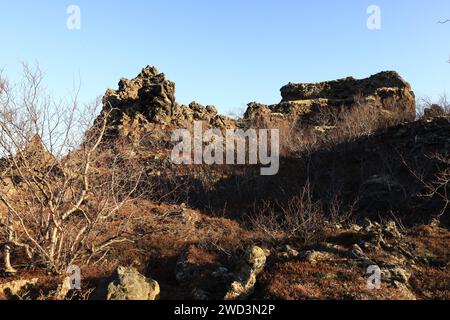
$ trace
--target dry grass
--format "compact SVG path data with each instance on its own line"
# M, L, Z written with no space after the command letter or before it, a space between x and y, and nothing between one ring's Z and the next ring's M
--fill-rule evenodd
M306 262L293 261L279 264L276 268L264 273L261 286L265 287L264 299L299 300L347 300L380 298L384 295L395 294L388 289L384 293L371 291L367 289L367 279L363 273L358 271L357 266L333 265L326 263L322 263L313 265Z
M259 210L250 217L254 228L263 232L273 241L277 241L280 237L288 239L296 239L301 241L305 244L318 240L324 227L325 217L321 203L313 201L312 192L308 183L299 195L291 198L286 203L274 205L266 204L262 212Z
M450 300L450 273L448 269L428 268L414 274L410 280L411 285L417 293L420 299L445 300Z
M265 127L276 128L280 130L280 136L284 137L281 148L283 156L302 155L309 154L315 151L326 149L339 144L348 143L354 141L359 138L370 135L376 132L396 125L404 122L408 115L402 113L402 107L398 105L386 108L396 110L395 114L387 110L381 110L363 98L356 96L353 105L348 107L330 107L320 109L315 116L318 120L315 127L287 119L263 122Z
M445 229L434 228L429 226L421 226L410 230L407 236L401 239L402 246L415 248L413 252L414 256L428 259L428 263L418 262L412 268L407 262L408 268L412 275L407 284L408 290L396 286L388 282L383 282L381 290L368 290L367 285L368 277L365 273L365 269L358 265L356 261L351 259L348 251L354 243L359 243L370 239L364 239L364 232L339 232L329 236L325 242L342 245L342 250L337 251L326 261L315 263L306 262L299 259L279 260L275 257L273 261L262 275L256 298L269 299L298 300L311 299L329 299L336 300L349 299L353 300L380 299L410 299L412 294L419 299L450 299L449 254L448 249L450 242L449 231ZM386 265L392 265L395 255L389 250L379 249L370 251L370 258L381 266ZM426 237L422 232L427 229Z
M322 240L343 245L347 249L365 237L355 231L330 235L329 226L349 223L354 214L353 206L359 184L372 175L386 172L396 176L398 167L385 151L380 157L386 162L376 162L371 169L365 163L357 165L353 154L337 159L334 153L338 146L348 146L402 121L402 115L383 114L359 97L352 108L325 109L318 116L323 119L322 125L314 128L285 119L274 121L259 120L253 124L257 128L276 128L280 130L282 159L291 163L280 176L269 178L257 177L257 168L246 166L174 166L170 161L170 143L168 133L175 128L138 123L123 123L123 136L117 139L105 140L88 160L85 156L85 146L78 144L75 151L58 159L58 164L43 177L31 165L27 168L29 175L19 176L25 183L16 195L7 199L11 207L17 212L13 226L18 244L24 244L33 250L32 258L27 257L22 247L18 246L11 250L13 264L19 269L18 277L28 276L27 266L33 264L33 271L53 270L62 273L68 263L79 263L83 268L84 290L79 298L87 297L90 290L119 264L136 267L139 271L158 280L161 285L163 298L189 298L189 289L176 281L174 271L178 257L182 254L188 254L188 262L203 271L222 265L232 266L250 244L269 244L272 248L279 244L291 243L297 247L316 244ZM312 264L295 260L270 262L259 284L257 297L283 299L343 299L398 298L399 294L391 289L376 293L365 290L365 278L358 266L342 259L336 262ZM411 230L408 239L421 254L428 255L433 266L413 276L412 284L421 297L448 297L448 231L425 226ZM40 199L45 193L35 187L50 185L51 192L65 191L58 205L63 212L78 202L72 217L57 228L48 215L59 211ZM56 241L61 249L57 268L48 268L47 248L55 248L44 230L54 228L59 236ZM33 298L50 297L61 278L39 273L42 283ZM444 196L448 204L448 174L441 176L429 191L435 196ZM91 227L89 234L80 242L77 235L86 223ZM353 192L350 199L342 197L344 180ZM1 239L8 239L8 225L4 221L0 232ZM75 257L68 252L74 242L80 249ZM244 218L253 207L250 229ZM89 175L79 170L89 161ZM87 188L82 181L86 175L91 179ZM8 86L0 81L0 95ZM68 166L76 174L67 179ZM95 217L101 217L94 226L88 223ZM448 102L441 102L448 114L450 108ZM198 282L207 281L199 272ZM378 259L383 262L387 255L379 254ZM347 180L347 172L357 178ZM40 160L23 158L29 163ZM52 218L58 223L59 214ZM11 244L13 237L4 243ZM8 115L9 122L15 118ZM16 171L22 168L16 164Z

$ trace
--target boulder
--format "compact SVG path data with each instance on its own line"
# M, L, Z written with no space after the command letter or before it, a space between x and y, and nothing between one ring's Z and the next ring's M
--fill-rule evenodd
M266 254L265 250L257 246L253 246L249 248L248 248L246 252L244 257L247 264L251 266L252 270L256 273L260 273L264 268L266 263Z
M0 284L0 293L2 293L8 296L16 296L28 288L33 286L37 284L39 279L35 278L31 278L33 279L23 279L11 281L3 284Z
M149 279L139 273L136 269L127 267L119 266L113 273L111 276L101 282L93 294L93 299L98 300L155 300L159 297L160 291L159 283L154 280Z
M403 268L399 266L391 266L384 269L383 268L382 275L384 276L383 280L387 282L397 282L401 284L407 284L411 276L411 275L408 271Z
M389 268L390 275L391 273L391 278L393 281L397 281L400 283L404 284L408 283L409 279L411 276L411 274L407 271L404 269L400 267L394 267L390 269Z
M267 252L263 249L257 246L253 246L248 248L242 260L238 264L234 274L233 280L225 296L225 300L243 300L248 298L254 291L254 287L257 281L257 277L263 270L265 266L267 257Z
M256 284L257 279L256 278L257 275L248 265L242 264L239 269L237 269L234 279L229 288L225 296L224 300L244 300L248 298L254 291L254 287Z
M430 227L434 229L438 229L440 227L441 221L439 219L433 218L430 223Z
M279 258L284 259L292 259L298 257L300 254L297 250L288 245L284 245L279 251L278 254L277 254Z
M323 261L327 261L332 259L334 257L328 252L324 252L312 250L308 250L301 253L300 254L300 258L303 260L308 262L312 264L316 264Z
M389 238L400 239L402 236L398 229L396 224L395 221L390 220L390 221L387 222L383 229L383 234L387 237Z
M359 203L362 208L368 208L382 210L388 210L398 208L406 199L406 194L405 189L402 184L398 182L395 178L389 175L373 175L363 182L360 189L360 193L359 197L360 199Z
M358 244L354 244L350 250L350 257L351 257L356 260L357 260L358 263L366 268L367 267L371 265L376 265L376 263L369 258Z
M69 277L65 277L61 283L58 286L55 293L55 299L58 300L65 300L68 294L72 289L71 285L71 281Z

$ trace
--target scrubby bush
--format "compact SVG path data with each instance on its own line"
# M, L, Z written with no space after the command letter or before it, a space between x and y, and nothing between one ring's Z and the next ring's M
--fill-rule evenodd
M102 258L113 244L131 240L123 233L126 222L114 223L114 218L136 190L141 175L140 170L130 167L125 153L114 153L103 143L107 125L106 116L94 121L99 102L81 108L75 96L69 103L53 101L42 89L42 75L39 70L24 66L24 79L20 86L9 87L5 78L0 95L0 154L2 158L0 164L0 217L2 222L0 232L5 269L10 273L16 272L11 263L13 252L24 251L18 257L25 257L28 264L37 265L58 273L62 272L71 264L83 265Z

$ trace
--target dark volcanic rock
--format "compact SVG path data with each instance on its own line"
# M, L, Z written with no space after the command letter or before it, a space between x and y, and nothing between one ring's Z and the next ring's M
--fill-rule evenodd
M138 113L142 114L146 118L158 122L162 122L169 121L177 106L175 100L175 83L165 79L165 75L158 72L156 68L148 66L135 78L130 80L124 78L120 80L118 90L108 89L103 99L104 110L114 110L111 116L113 125L121 120L124 114L132 116Z
M111 276L101 281L91 297L92 300L154 300L158 298L160 293L160 287L157 281L145 277L133 268L119 266L113 273Z
M399 98L404 91L405 96L409 96L412 94L410 85L404 80L394 71L388 71L379 73L368 78L359 80L352 77L331 81L316 83L309 83L295 84L291 83L281 88L282 102L289 101L316 99L322 98L332 100L352 100L353 96L360 94L364 96L376 96L383 99L398 92Z
M359 80L352 77L331 81L316 83L304 83L298 84L290 83L281 89L282 100L278 105L266 106L271 111L268 113L282 114L289 117L293 117L297 118L306 116L310 119L314 119L322 111L326 108L332 107L338 110L342 107L349 107L364 103L380 110L380 115L394 117L400 120L405 120L412 121L416 118L415 96L409 84L394 71L388 71L379 73L368 78ZM257 116L263 108L255 108L255 104L250 104L245 116L246 119L252 119Z
M138 119L141 124L147 122L157 124L169 124L182 125L195 120L200 121L204 121L209 124L216 127L235 126L234 121L226 117L218 115L217 110L214 106L203 106L193 101L189 106L180 105L176 102L175 95L175 83L166 79L164 73L159 73L155 67L147 66L136 78L129 80L124 78L120 80L118 90L108 89L103 99L103 112L111 111L109 124L113 126L121 126L124 121L129 122L134 119Z
M432 105L424 110L424 118L427 119L431 119L437 117L445 116L446 112L446 110L442 106L435 104Z

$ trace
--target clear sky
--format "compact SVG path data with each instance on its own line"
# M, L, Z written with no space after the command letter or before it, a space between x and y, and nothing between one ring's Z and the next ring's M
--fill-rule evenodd
M450 24L437 24L439 20L450 18L450 1L446 0L168 0L73 0L69 1L41 0L0 0L0 65L13 80L18 78L21 62L38 63L45 73L47 87L57 96L64 96L73 89L75 83L81 82L81 97L84 102L104 93L108 87L116 88L120 77L133 78L146 64L154 65L176 84L176 97L181 104L195 100L203 104L215 104L222 113L241 112L249 101L272 103L280 101L279 88L289 82L312 82L339 78L351 75L362 78L383 70L396 70L411 83L417 95L435 97L450 92ZM368 5L379 5L381 12L381 30L369 30L366 25ZM68 6L74 4L81 8L81 30L69 30L66 25Z

